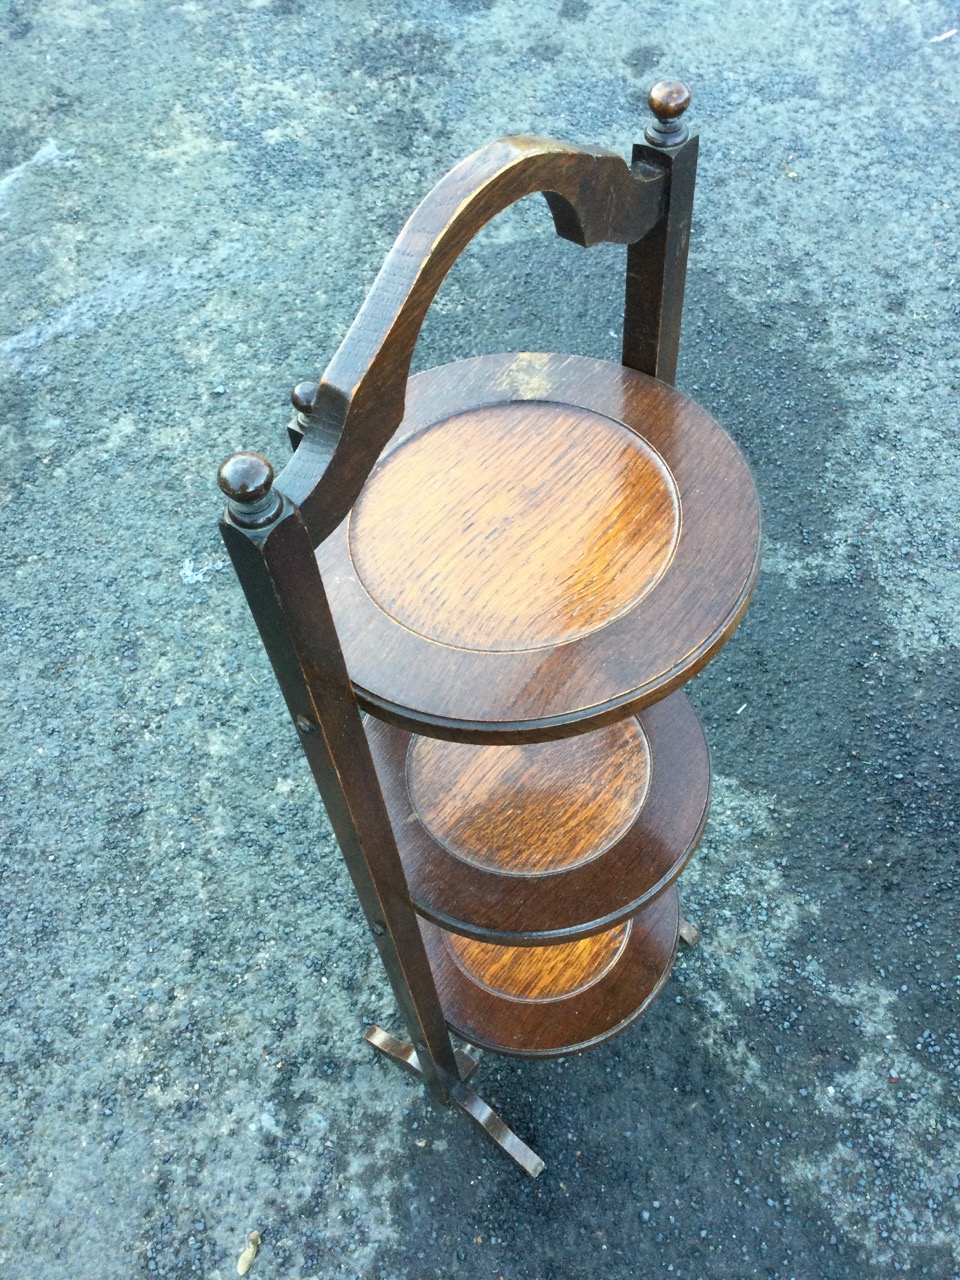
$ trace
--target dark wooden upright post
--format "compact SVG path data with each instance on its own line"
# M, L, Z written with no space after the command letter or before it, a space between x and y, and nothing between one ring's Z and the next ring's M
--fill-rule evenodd
M628 247L622 364L671 384L675 382L699 139L690 135L681 118L690 103L690 92L682 83L660 81L649 91L648 102L657 122L646 129L644 143L634 145L632 160L662 169L667 181L661 217L648 233Z
M224 461L217 479L229 502L219 526L284 696L415 1049L420 1072L436 1097L446 1103L462 1078L448 1032L362 722L316 562L313 544L297 508L273 486L273 469L266 459L255 453L240 453Z

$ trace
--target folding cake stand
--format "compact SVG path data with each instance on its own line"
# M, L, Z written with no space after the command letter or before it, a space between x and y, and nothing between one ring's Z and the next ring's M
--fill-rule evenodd
M708 805L709 761L699 721L680 688L720 649L744 614L759 568L760 520L754 481L732 440L706 412L673 388L698 146L681 121L690 93L680 84L661 82L648 99L656 118L628 163L613 153L524 136L493 142L454 168L413 212L321 383L295 387L294 456L278 478L260 454L237 453L222 465L218 481L229 499L221 527L407 1025L409 1042L373 1027L366 1038L423 1080L439 1100L462 1107L531 1175L543 1163L465 1083L478 1058L471 1046L524 1058L573 1053L618 1034L646 1009L668 978L682 925L675 881L702 834ZM412 352L426 311L448 269L478 229L516 199L542 191L560 235L586 246L605 240L628 245L622 365L556 354L506 354L467 359L408 378Z

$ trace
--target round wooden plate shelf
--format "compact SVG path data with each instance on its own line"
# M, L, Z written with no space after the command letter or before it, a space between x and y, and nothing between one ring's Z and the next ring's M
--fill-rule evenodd
M635 716L583 735L544 743L484 746L417 737L382 722L367 720L367 732L413 900L420 914L445 928L482 941L521 945L593 934L629 917L671 883L685 866L703 831L709 798L709 760L702 730L685 694L678 692Z
M507 947L468 941L424 922L422 927L443 1010L450 1028L473 1045L521 1058L555 1056L581 1051L621 1032L645 1011L667 979L677 947L679 912L676 888L671 886L626 923L586 939L540 947Z
M463 741L530 741L583 732L642 709L689 679L726 641L746 608L759 569L760 521L753 479L735 444L710 415L675 389L623 366L578 357L528 354L479 357L430 370L409 380L404 421L377 463L348 519L318 549L317 558L358 698L373 714L413 731Z

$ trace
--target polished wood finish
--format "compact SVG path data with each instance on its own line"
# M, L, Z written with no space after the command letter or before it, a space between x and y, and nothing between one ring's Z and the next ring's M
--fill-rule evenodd
M560 235L585 247L602 241L629 244L639 241L661 220L667 184L662 166L638 160L629 167L620 155L594 148L578 148L548 139L517 137L493 142L453 168L418 206L392 248L357 317L322 378L308 414L300 414L305 437L277 485L301 509L316 542L320 542L350 511L374 462L401 421L411 357L426 312L449 268L473 237L495 215L524 196L543 191Z
M648 104L652 112L660 123L676 120L688 109L691 101L691 95L688 87L681 82L663 80L655 83L648 92Z
M527 1144L522 1141L482 1099L462 1082L453 1082L450 1091L451 1100L466 1114L479 1125L490 1139L531 1177L537 1177L544 1170L544 1162ZM420 1057L412 1045L397 1038L378 1026L372 1026L364 1035L367 1042L417 1078L423 1075ZM478 1060L458 1049L457 1058L463 1072L462 1081L466 1080L478 1064Z
M455 1103L480 1126L491 1139L530 1177L536 1178L545 1169L544 1161L525 1143L517 1137L483 1099L465 1085L461 1083L452 1085L451 1094Z
M407 755L406 783L413 812L433 839L452 855L482 869L504 875L535 877L580 867L606 851L633 825L646 799L650 774L650 749L638 719L632 718L588 734L547 743L495 746L483 746L412 737Z
M222 464L218 473L218 487L234 504L235 512L243 518L270 493L274 479L274 470L269 460L259 453L248 451L229 456Z
M422 915L447 929L484 941L522 945L589 935L628 918L665 889L681 872L699 841L706 819L709 794L709 761L703 732L685 694L679 692L643 711L640 717L588 735L527 746L467 746L414 737L383 722L367 721L368 738L413 901ZM613 840L610 835L629 815L642 795L634 820ZM641 746L632 725L642 732Z
M744 612L757 577L760 555L760 513L753 478L732 440L706 412L675 389L623 367L578 357L524 354L479 357L428 371L410 380L405 423L393 439L355 513L316 552L359 701L374 714L414 731L464 741L532 741L585 731L640 710L691 678L729 638ZM513 571L503 571L501 590L482 588L484 533L499 565L513 552ZM430 503L435 506L437 531L428 543L440 559L434 578L420 548ZM571 428L569 448L564 450L541 408L547 404ZM511 426L493 434L497 446L484 451L481 423L492 428L501 413ZM622 487L604 525L597 497L615 492L617 473ZM547 535L551 526L569 559L566 576ZM403 593L408 571L418 583L425 603ZM459 427L465 426L466 464L460 469L456 451ZM517 471L499 463L502 452L531 464ZM558 470L565 481L558 501L547 481ZM600 452L599 477L590 479L593 438ZM596 532L572 547L565 529ZM388 499L388 516L380 519L373 510L379 495ZM681 511L679 533L671 546L674 502ZM635 521L625 508L638 502L648 518ZM442 609L467 602L464 621ZM444 501L446 490L465 500L459 506ZM549 609L542 622L533 617L534 607ZM366 547L368 531L377 535L377 546ZM516 647L531 636L542 643ZM594 582L600 602L590 604ZM533 462L540 447L547 460Z
M605 976L620 958L627 942L632 921L603 933L575 941L535 947L512 947L481 942L450 933L444 933L444 942L455 962L467 977L491 993L517 1000L539 1002L557 1000L581 993Z
M373 1024L365 1033L364 1038L375 1047L392 1058L412 1075L422 1076L423 1072L417 1051L411 1043L402 1041L378 1026ZM467 1081L479 1066L480 1054L475 1055L460 1048L455 1048L454 1053L461 1081Z
M514 651L565 643L599 629L637 604L663 574L675 549L680 529L680 506L676 486L662 459L644 440L618 422L580 408L528 400L455 414L409 437L375 467L350 517L349 550L360 583L386 615L427 639L464 649Z
M561 950L577 964L574 977L585 980L566 995L557 993L565 980L550 961L555 948L502 948L499 964L491 947L486 953L467 952L482 974L491 976L493 983L486 984L471 977L462 961L463 948L482 944L466 944L425 921L422 926L443 1009L451 1028L473 1045L520 1058L554 1056L580 1051L618 1034L644 1012L665 982L676 951L680 913L674 886L639 911L628 926L617 926L608 940L604 935L576 944L561 944ZM504 994L504 987L513 980L523 995ZM548 976L538 985L537 973L541 968ZM460 948L462 957L455 957L454 948Z
M456 1059L447 1031L383 798L309 538L298 511L285 500L268 527L248 516L277 493L253 485L237 487L219 527L279 682L362 907L413 1042L420 1055L424 1079L438 1099L447 1102L451 1083L460 1079ZM221 477L243 473L246 463L221 467Z

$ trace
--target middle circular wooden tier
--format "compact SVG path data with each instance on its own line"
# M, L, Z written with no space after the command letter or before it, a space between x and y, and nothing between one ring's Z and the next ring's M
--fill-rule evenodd
M408 381L405 419L373 468L348 519L318 548L317 559L357 698L373 714L410 730L459 741L536 741L584 732L628 715L663 697L692 676L726 642L745 610L759 569L760 523L756 492L748 467L731 439L705 411L672 387L622 366L579 357L527 354L480 357L429 370Z
M702 729L686 695L679 691L631 718L574 738L520 745L475 745L418 737L383 722L367 719L366 730L413 902L421 915L451 932L486 943L520 945L581 938L612 928L658 896L681 872L703 832L709 799L709 759Z

